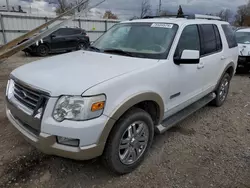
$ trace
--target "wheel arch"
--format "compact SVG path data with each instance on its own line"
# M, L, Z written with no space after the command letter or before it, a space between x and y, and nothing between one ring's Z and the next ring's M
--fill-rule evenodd
M232 78L235 72L236 68L234 62L230 62L225 68L220 77L218 81L217 80L217 84L215 88L218 88L219 85L221 80L225 74L226 73L228 73L230 76Z
M130 109L134 107L138 107L143 109L143 108L139 106L145 102L149 102L151 104L155 104L157 109L157 113L156 118L154 122L157 125L161 122L164 114L164 103L160 95L156 93L152 92L146 92L148 93L144 93L138 94L127 99L119 106L116 108L112 114L107 122L106 121L105 127L103 131L100 136L98 143L104 146L102 147L104 148L109 135L117 120L119 120L122 116L125 113ZM153 115L149 113L151 112L148 113L151 115Z

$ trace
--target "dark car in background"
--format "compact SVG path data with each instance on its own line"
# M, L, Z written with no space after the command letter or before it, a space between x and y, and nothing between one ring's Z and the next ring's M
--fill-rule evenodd
M46 56L50 53L52 53L67 52L76 50L85 49L89 47L90 43L89 37L87 36L86 31L80 28L61 28L59 29L43 39L37 43L32 45L24 50L23 51L31 55Z

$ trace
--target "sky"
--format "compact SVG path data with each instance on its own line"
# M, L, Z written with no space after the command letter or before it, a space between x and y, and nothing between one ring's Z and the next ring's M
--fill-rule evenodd
M176 1L170 0L162 0L162 10L166 10L172 12L177 12L178 6L182 4L183 11L187 13L214 13L218 12L223 9L229 9L236 13L237 7L248 2L248 0L174 0ZM134 16L138 16L140 13L141 0L106 0L103 4L92 10L93 16L99 16L107 10L110 10L116 14L121 18L130 18ZM21 5L27 12L32 6L32 13L39 14L49 14L54 15L55 4L49 4L49 2L55 2L58 0L9 0L10 5ZM157 12L158 8L159 0L150 0L151 5L153 13ZM0 0L0 5L6 5L6 0ZM90 0L91 4L94 4L102 0Z

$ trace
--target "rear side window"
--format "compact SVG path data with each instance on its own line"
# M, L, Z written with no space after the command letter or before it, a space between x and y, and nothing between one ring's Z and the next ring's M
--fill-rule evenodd
M203 37L202 48L201 55L206 55L214 53L218 51L217 48L217 41L215 32L214 27L212 24L203 24L205 25L200 25L200 29Z
M182 33L174 56L177 57L181 57L183 50L196 50L200 51L200 41L198 29L197 25L190 25L185 27Z
M61 36L64 35L64 30L65 29L61 28L59 29L53 33L51 33L57 36Z
M235 33L230 25L222 25L222 27L224 31L228 44L229 48L232 48L237 47L238 44L237 43Z
M81 34L81 30L80 29L66 28L64 29L63 30L63 35L67 36L70 35L74 35Z

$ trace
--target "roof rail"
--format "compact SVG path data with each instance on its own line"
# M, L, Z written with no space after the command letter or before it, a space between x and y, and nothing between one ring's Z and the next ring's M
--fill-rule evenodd
M146 19L159 18L167 18L171 17L176 18L187 18L190 16L188 15L184 15L181 17L180 17L177 15L164 15L162 16L145 16L141 19Z
M223 20L220 17L208 15L194 14L190 14L192 15L184 15L181 17L180 17L177 15L172 15L156 16L146 16L142 18L144 19L159 18L167 18L171 17L178 18L195 19L200 19L215 20Z
M221 18L217 16L205 15L197 14L193 14L195 15L192 15L188 18L191 19L201 19L216 20L223 20Z

